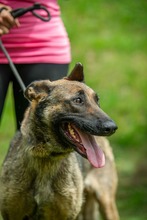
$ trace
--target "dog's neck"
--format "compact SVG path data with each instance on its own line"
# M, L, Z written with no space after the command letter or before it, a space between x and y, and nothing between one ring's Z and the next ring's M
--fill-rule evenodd
M59 146L54 146L54 142L53 144L49 136L46 137L44 134L46 133L46 128L42 126L41 125L42 129L40 129L40 125L36 124L36 123L33 118L33 114L32 116L31 113L30 108L28 108L25 114L26 116L22 123L21 127L21 131L25 144L23 145L28 146L27 149L27 150L33 157L40 158L51 158L58 159L67 157L67 155L71 152L65 152L61 150L60 152L59 150ZM58 151L56 151L56 148L58 148ZM33 124L32 122L33 120Z
M44 132L45 128L44 126L41 126L42 129L40 129L40 125L38 124L37 123L35 119L34 118L34 112L32 110L31 106L26 110L24 120L22 122L21 128L21 132L24 137L28 137L30 140L30 136L32 141L33 140L36 144L41 142L44 143L48 142L49 140L49 138L45 138L44 136Z

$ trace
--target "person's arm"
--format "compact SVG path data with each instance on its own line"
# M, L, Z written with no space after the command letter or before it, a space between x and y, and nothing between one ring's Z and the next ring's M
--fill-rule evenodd
M12 9L12 8L6 5L4 5L0 3L0 35L1 37L4 33L5 34L9 33L10 28L14 27L15 26L19 27L17 26L19 26L19 22L18 19L14 19L12 15L11 16L10 12ZM3 9L4 8L6 9Z

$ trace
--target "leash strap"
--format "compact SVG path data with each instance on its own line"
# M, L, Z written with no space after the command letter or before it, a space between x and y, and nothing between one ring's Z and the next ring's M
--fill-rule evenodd
M33 15L38 18L42 20L43 21L47 22L50 21L51 17L50 13L45 6L42 5L38 3L36 3L32 6L27 8L19 8L14 10L10 12L13 17L16 18L21 16L28 12L32 12ZM45 17L44 17L40 15L35 11L40 10L41 10L45 11L47 16Z
M32 6L27 8L19 8L14 10L10 12L13 17L16 18L21 16L28 12L32 12L33 15L38 18L41 19L41 20L46 22L50 20L51 18L50 14L46 7L39 4L40 3L36 3ZM0 41L0 48L1 48L9 63L11 69L19 84L23 92L24 92L26 88L16 68L10 56L9 55L9 54L3 44L1 40ZM44 10L47 14L47 17L43 17L39 15L39 14L34 11L36 10L40 10L40 9ZM8 10L4 7L0 9L0 13L3 10Z
M10 57L9 54L3 44L1 40L0 41L0 46L7 59L12 70L14 75L15 75L16 78L23 92L24 92L26 88L17 70Z

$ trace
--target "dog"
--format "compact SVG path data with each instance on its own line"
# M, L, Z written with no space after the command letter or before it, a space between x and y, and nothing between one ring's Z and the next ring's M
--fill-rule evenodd
M116 132L117 127L113 120L100 108L98 95L89 87L84 82L83 64L77 63L69 76L59 80L51 82L48 80L44 80L32 82L26 89L24 95L29 100L30 104L25 114L21 127L21 131L18 131L11 143L2 167L0 178L0 208L3 220L74 220L80 217L80 212L83 205L84 191L91 190L89 184L90 178L95 175L96 170L89 170L89 174L83 177L82 171L82 165L87 159L91 165L96 168L102 168L105 164L105 156L102 150L95 140L94 136L109 136ZM99 195L96 195L98 200ZM96 187L95 185L92 190Z

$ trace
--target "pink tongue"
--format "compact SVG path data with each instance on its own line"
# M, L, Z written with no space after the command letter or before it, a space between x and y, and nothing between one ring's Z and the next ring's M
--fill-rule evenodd
M82 143L85 149L86 149L87 157L89 161L94 167L99 168L103 167L105 164L105 157L103 152L96 142L95 138L94 137L94 136L86 134L78 130L78 134L79 134L82 141Z

